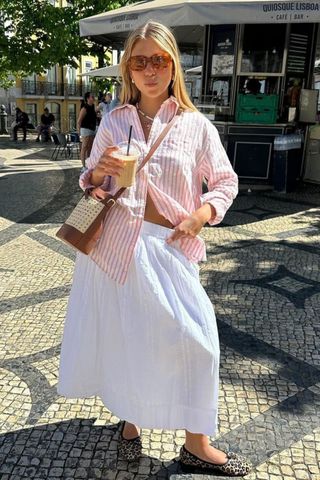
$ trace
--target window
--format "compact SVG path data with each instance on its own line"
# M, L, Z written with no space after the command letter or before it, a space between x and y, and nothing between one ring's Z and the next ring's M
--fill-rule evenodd
M271 76L260 76L256 78L252 76L241 76L239 79L239 93L246 94L255 94L253 95L262 94L270 95L273 94L278 94L279 88L279 77Z
M92 61L85 61L85 72L88 72L92 70Z
M37 89L36 81L36 74L32 74L24 78L24 88L25 94L36 94L36 87Z
M68 125L69 131L77 130L76 129L76 104L69 104L68 107Z
M29 75L26 77L24 78L29 81L34 82L36 81L36 74L34 73L30 75Z
M206 104L212 105L210 112L216 116L216 119L222 116L229 114L231 98L231 87L233 79L235 64L236 25L217 25L212 27L211 26L208 49L208 56L210 60L208 67L208 75L205 94L202 101Z
M48 91L46 92L50 95L55 95L58 93L57 80L57 69L55 65L54 64L47 72L47 77L48 87L47 85Z
M29 119L29 123L32 123L35 128L38 124L37 119L37 104L31 103L27 103L25 109L25 110L28 115Z
M75 68L67 65L66 74L67 83L71 85L72 83L72 85L76 83L76 80L77 72Z
M313 88L319 90L318 103L318 112L320 112L320 31L318 31L315 60L314 67L313 84Z
M228 106L230 102L231 79L232 78L226 77L213 77L211 87L212 96L211 101L212 104L218 106Z
M270 24L250 24L244 26L242 42L242 49L240 57L240 74L255 73L265 73L277 75L284 73L284 62L283 62L286 31L287 26L283 24L272 25L272 34L270 34Z
M223 75L233 75L234 67L234 60L235 38L235 27L231 25L226 26L224 25L222 26L215 26L214 31L212 42L212 57L211 74L220 76Z
M181 60L181 65L183 69L193 68L198 66L201 65L202 61L202 56L198 54L199 53L195 50L196 51L192 52L181 53L180 62Z

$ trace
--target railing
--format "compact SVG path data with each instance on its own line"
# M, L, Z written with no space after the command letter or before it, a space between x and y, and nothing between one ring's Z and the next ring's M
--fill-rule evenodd
M75 96L79 97L83 97L85 93L89 91L93 93L97 98L99 91L99 89L94 85L90 85L83 83L75 83L71 84L64 84L64 87L65 97Z
M34 81L22 80L22 95L30 95L51 96L49 95L56 96L63 96L63 84L58 83L54 82L40 82Z
M65 95L66 97L70 96L74 96L81 97L83 96L82 84L80 83L73 83L71 84L64 84L65 90Z
M69 83L43 82L24 80L22 80L22 95L50 96L78 97L82 97L86 91L91 91L96 94L95 90L96 90L93 86L89 86L81 83Z

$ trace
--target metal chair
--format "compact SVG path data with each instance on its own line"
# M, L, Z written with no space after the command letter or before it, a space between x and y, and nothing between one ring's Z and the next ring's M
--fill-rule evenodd
M64 152L65 157L66 159L68 155L69 157L69 151L68 153L67 145L68 143L66 134L62 133L57 133L57 134L61 147L62 150L60 155L62 156Z
M79 134L76 132L69 132L67 135L67 146L68 154L69 158L73 158L73 154L75 151L77 156L76 158L80 159L80 144L81 146Z
M57 133L53 133L52 132L51 137L54 143L55 147L53 151L51 156L51 160L57 160L59 154L62 148L62 146L61 144Z
M51 136L55 145L55 148L51 156L51 160L57 160L59 156L64 156L69 159L73 158L74 152L76 152L77 156L76 158L80 158L80 140L79 135L75 132L66 134L62 133L52 133Z

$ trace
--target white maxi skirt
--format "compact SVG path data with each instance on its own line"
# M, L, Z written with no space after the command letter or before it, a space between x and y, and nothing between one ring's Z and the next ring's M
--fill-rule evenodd
M219 343L215 315L211 302L200 283L198 266L188 261L182 252L165 242L173 230L144 221L125 285L120 285L111 279L87 255L77 254L73 282L66 315L59 369L58 394L72 398L100 396L105 406L117 416L143 428L170 429L186 429L191 432L212 435L216 434L219 374Z

